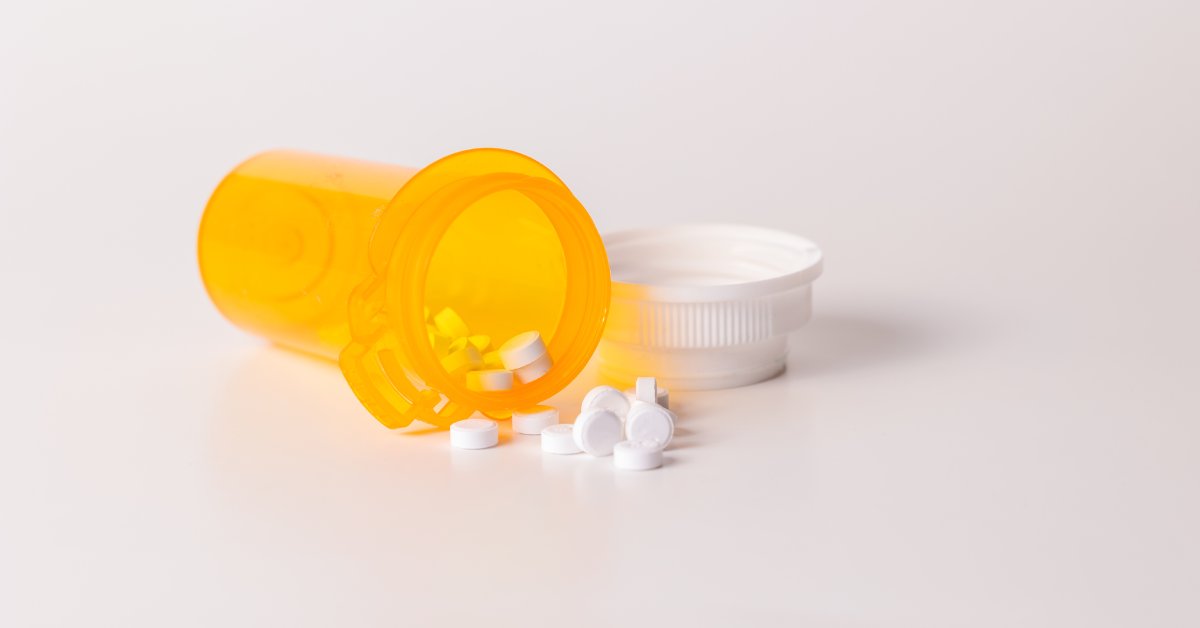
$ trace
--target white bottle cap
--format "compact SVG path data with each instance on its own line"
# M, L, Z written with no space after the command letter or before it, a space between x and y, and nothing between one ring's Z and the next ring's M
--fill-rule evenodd
M662 447L656 441L633 440L631 441L623 441L616 444L613 451L614 461L614 466L619 469L630 470L649 470L661 467L663 460Z
M484 449L498 445L498 424L493 420L481 418L469 418L450 424L450 440L453 447L463 449Z
M572 424L556 424L544 428L541 433L541 447L544 452L561 455L581 453L574 440Z
M759 382L781 372L786 362L788 334L805 324L811 316L811 284L822 272L822 256L816 244L792 234L770 229L736 225L688 225L613 233L604 238L612 274L612 298L603 338L598 350L602 375L620 382L633 382L640 373L654 372L661 385L682 390L727 388Z

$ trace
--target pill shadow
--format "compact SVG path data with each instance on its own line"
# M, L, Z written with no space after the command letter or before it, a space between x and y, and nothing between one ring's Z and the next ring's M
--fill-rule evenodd
M680 458L669 453L664 453L661 468L666 469L672 468L688 464ZM672 447L669 450L675 450L680 448Z
M947 333L933 330L926 324L898 318L892 319L851 314L835 313L817 316L800 332L792 338L789 360L784 376L805 377L838 373L909 359L934 350L946 341Z

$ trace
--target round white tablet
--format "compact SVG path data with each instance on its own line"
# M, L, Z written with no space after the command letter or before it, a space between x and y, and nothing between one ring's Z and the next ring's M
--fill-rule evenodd
M649 440L659 442L664 449L673 437L675 415L671 411L654 403L648 403L641 401L634 401L625 423L626 436L630 440Z
M598 386L589 391L585 396L581 405L581 414L596 409L607 409L617 415L619 419L624 420L630 409L630 400L619 390L611 386Z
M635 384L635 395L636 399L642 401L650 403L657 403L657 383L655 377L637 377Z
M662 447L658 442L645 440L631 440L619 442L615 445L613 450L614 466L619 469L630 470L649 470L661 467L663 460Z
M541 432L541 447L544 452L555 454L575 454L581 452L573 437L573 426L569 424L555 424L544 428Z
M511 390L513 386L513 372L501 369L489 369L466 372L466 384L469 389L475 391L498 391Z
M661 406L668 409L670 408L669 393L669 389L662 386L656 386L656 403Z
M550 406L539 405L524 409L514 411L511 418L513 430L519 434L532 435L541 434L545 428L559 423L559 414L557 409Z
M498 445L498 424L493 420L481 418L469 418L451 424L450 429L451 446L462 449L484 449Z
M661 386L656 386L655 402L662 407L669 409L669 389ZM632 402L638 399L636 391L634 388L629 388L624 391L627 398Z
M615 444L622 439L622 425L621 420L613 411L602 408L597 408L582 413L577 417L573 425L573 435L575 443L581 450L591 455L600 457L611 455Z
M510 370L516 370L534 362L546 354L546 346L538 331L529 331L515 335L504 343L498 350L501 360L506 368Z
M551 357L548 353L544 353L532 362L515 370L514 372L518 380L524 383L529 383L543 376L549 371L553 364Z

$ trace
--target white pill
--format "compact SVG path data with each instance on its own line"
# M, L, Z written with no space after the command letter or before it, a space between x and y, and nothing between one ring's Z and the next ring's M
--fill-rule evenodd
M575 443L573 435L573 426L569 424L555 424L544 428L541 432L541 447L544 452L563 455L580 453L580 449Z
M624 420L630 409L630 400L619 390L611 386L598 386L589 391L585 396L581 405L581 414L596 409L607 409L617 415L619 419Z
M621 420L613 411L602 408L597 408L582 413L576 418L572 432L576 446L586 453L599 457L611 455L615 444L622 439L622 425Z
M498 445L498 424L493 420L481 418L468 418L451 424L450 429L451 446L462 449L484 449Z
M557 409L550 406L539 405L512 412L512 429L519 434L532 435L541 434L545 428L559 423L559 414Z
M667 388L660 386L656 386L655 402L662 407L669 409L669 391ZM631 403L638 399L635 388L625 389L625 394Z
M650 440L659 442L661 446L665 448L673 437L674 425L676 417L671 411L656 404L639 401L635 401L632 406L625 422L625 431L628 440Z
M662 447L657 441L639 440L628 440L615 444L613 452L614 466L619 469L640 471L661 468L663 460Z
M466 374L466 384L468 389L476 391L498 391L511 390L513 386L513 371L498 369L488 369L484 370L471 371Z
M547 353L546 347L538 331L530 331L516 335L504 343L498 350L502 362L507 369L515 371L538 360Z
M524 383L529 383L543 376L549 371L553 364L551 357L548 353L543 353L541 357L526 365L516 369L514 372L518 380Z
M655 377L637 377L635 384L635 395L636 399L642 401L650 403L657 403L657 383Z

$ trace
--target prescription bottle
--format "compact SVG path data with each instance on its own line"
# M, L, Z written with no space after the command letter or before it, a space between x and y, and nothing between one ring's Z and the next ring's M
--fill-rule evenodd
M203 282L214 305L235 325L285 346L338 361L342 373L361 403L385 426L396 429L417 420L444 427L477 411L503 419L514 409L535 405L561 390L585 367L601 337L609 305L610 275L603 243L588 213L558 177L537 161L515 152L498 149L474 149L447 156L422 170L294 151L271 151L252 157L231 171L214 191L204 211L198 238L198 259ZM544 376L506 391L475 391L446 371L429 340L426 317L446 306L454 309L476 334L486 334L500 342L518 333L535 330L544 338L554 366Z

